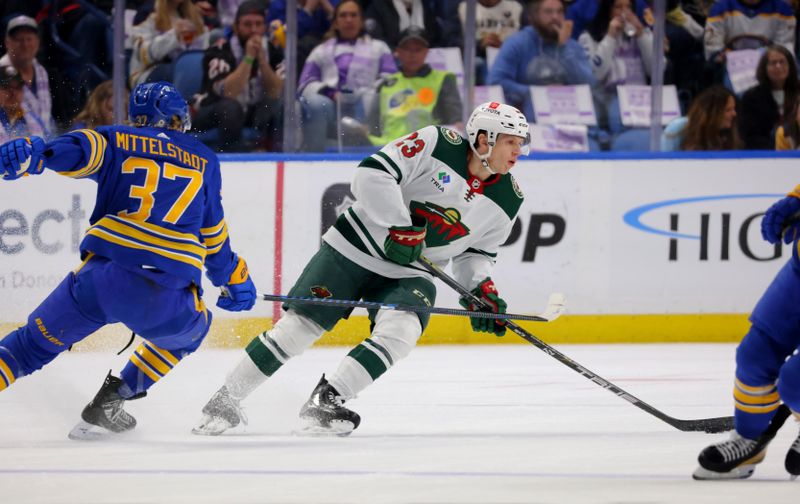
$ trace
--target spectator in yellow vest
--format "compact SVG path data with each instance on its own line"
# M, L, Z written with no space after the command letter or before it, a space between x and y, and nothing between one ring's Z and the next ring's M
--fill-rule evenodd
M457 85L456 77L453 73L432 69L425 61L429 48L429 41L423 29L413 26L403 31L394 54L398 62L399 71L386 77L380 85L372 105L368 109L367 126L361 126L351 119L344 120L350 132L366 136L372 145L383 145L406 134L432 124L447 125L455 130L463 131L462 114L462 103Z

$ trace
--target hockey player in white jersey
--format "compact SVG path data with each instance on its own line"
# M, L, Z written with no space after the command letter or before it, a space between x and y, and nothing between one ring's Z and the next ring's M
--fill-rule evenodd
M500 245L507 239L524 196L510 172L520 156L528 153L529 136L527 119L514 107L494 102L478 105L467 122L467 141L458 132L431 125L393 142L360 162L351 187L357 201L340 215L335 224L324 234L322 245L290 291L289 296L345 299L425 306L434 305L436 291L430 275L416 261L424 250L426 258L443 267L451 260L455 278L498 312L507 309L490 276ZM411 351L428 322L429 315L388 310L370 310L371 335L349 352L332 375L323 376L299 414L305 432L318 435L348 435L360 425L359 415L343 406ZM241 361L228 375L225 382L204 407L194 434L217 435L245 420L239 403L291 358L298 355L350 313L350 309L289 302L284 305L285 314L274 327L251 340ZM507 328L501 320L471 318L473 329L502 336ZM466 308L477 309L463 301Z

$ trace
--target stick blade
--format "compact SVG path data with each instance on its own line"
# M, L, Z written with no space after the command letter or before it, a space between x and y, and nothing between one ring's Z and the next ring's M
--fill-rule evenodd
M539 316L549 322L555 320L563 314L565 310L566 299L563 293L552 293L549 297L546 310Z
M679 420L675 422L669 422L675 427L680 430L689 432L694 431L700 431L708 433L720 433L730 431L734 429L734 417L730 416L726 417L720 417L692 420Z

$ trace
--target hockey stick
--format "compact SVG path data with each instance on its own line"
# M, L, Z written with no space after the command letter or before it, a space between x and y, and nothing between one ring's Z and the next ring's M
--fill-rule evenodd
M547 354L583 376L644 411L656 417L681 431L704 431L708 433L715 433L733 430L733 417L720 417L691 420L676 419L664 413L582 366L546 343L542 341L512 321L506 321L506 327ZM478 306L489 308L487 304L448 275L435 264L423 256L418 261L426 270L452 288L459 294Z
M558 318L563 311L564 300L562 295L555 293L551 295L545 311L538 315L528 315L485 312L479 312L457 309L374 302L369 301L347 300L328 298L297 297L268 294L258 294L259 299L278 302L293 302L323 306L328 306L391 310L412 312L428 314L436 314L475 317L505 320L511 319L538 322L551 322Z

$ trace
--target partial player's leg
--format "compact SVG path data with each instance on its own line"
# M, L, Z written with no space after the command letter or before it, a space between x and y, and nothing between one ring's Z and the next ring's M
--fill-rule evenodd
M202 435L218 435L245 420L239 403L277 371L291 358L301 354L309 347L327 330L331 330L340 319L348 316L351 309L335 307L325 307L286 302L283 308L287 310L273 328L258 335L246 347L245 356L227 376L225 383L204 406L200 422L191 432ZM346 299L359 299L361 286L369 281L373 274L348 260L324 242L320 249L310 261L289 293L293 297L310 297Z
M796 420L800 423L800 354L796 352L793 356L788 359L781 369L778 385L778 392L785 405L789 407L793 413ZM785 468L790 475L794 479L800 476L800 433L789 449L785 459Z
M740 479L749 477L766 455L767 446L776 433L765 435L772 419L783 398L778 388L778 380L787 357L797 348L800 338L797 323L800 306L800 277L788 262L778 274L758 303L751 316L753 324L737 349L737 365L734 391L735 407L735 430L730 440L710 446L703 450L698 458L700 466L694 474L695 479Z
M207 334L211 321L211 314L207 311L194 286L186 287L175 285L168 279L162 284L153 280L159 280L159 273L150 271L132 272L110 262L106 262L92 271L91 289L96 292L99 305L110 321L122 322L146 340L137 347L118 377L108 374L95 397L81 412L82 421L69 433L71 439L92 439L131 430L136 426L136 421L124 408L124 402L146 396L148 389L173 369L182 359L196 350Z
M324 375L300 413L304 428L303 432L312 435L348 435L361 424L359 415L343 406L345 402L355 397L397 362L408 355L415 345L428 321L428 316L413 313L381 310L370 314L373 324L371 336L352 350L343 360L336 371L326 380ZM435 300L435 289L432 283L422 278L394 279L384 279L378 280L366 295L371 299L388 303L427 306L432 306Z
M201 435L218 435L229 429L237 426L241 423L248 424L240 403L279 369L286 362L293 357L299 355L323 334L324 330L313 320L297 313L293 309L289 309L271 330L262 333L251 341L246 348L244 357L227 376L224 384L211 398L202 409L202 417L192 432Z
M26 325L12 332L0 340L0 392L19 379L42 368L75 343L83 339L104 325L105 321L88 307L82 306L74 295L75 284L81 282L81 277L72 271L39 306L30 314Z

